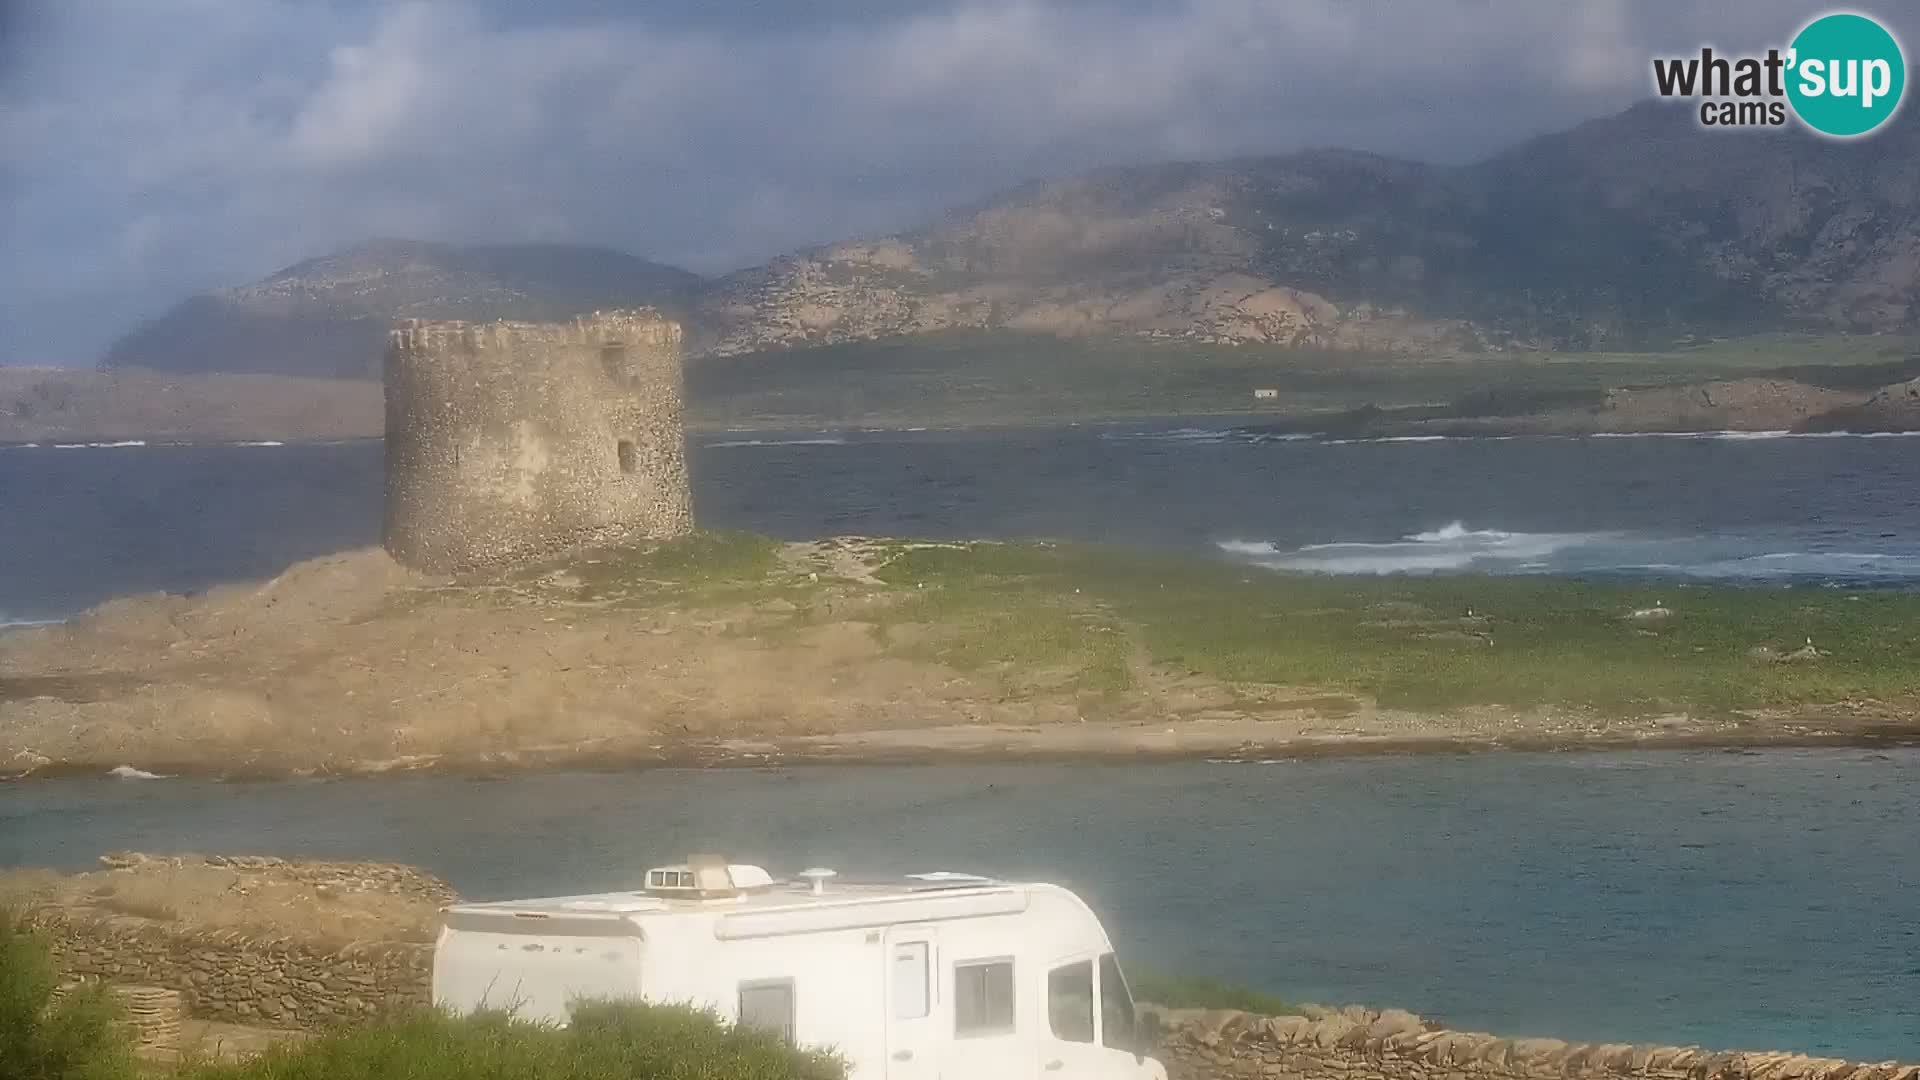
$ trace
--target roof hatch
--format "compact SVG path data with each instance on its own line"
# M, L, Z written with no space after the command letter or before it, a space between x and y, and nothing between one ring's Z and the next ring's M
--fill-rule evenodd
M737 896L769 888L774 884L771 876L762 867L746 864L729 864L719 855L692 855L685 863L649 869L646 875L645 892L658 896L705 899Z

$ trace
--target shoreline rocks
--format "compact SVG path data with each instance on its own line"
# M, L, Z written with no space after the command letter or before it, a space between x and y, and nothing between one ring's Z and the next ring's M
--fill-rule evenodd
M1471 1076L1517 1080L1616 1080L1920 1080L1920 1065L1892 1062L1864 1063L1784 1051L1709 1051L1700 1047L1618 1043L1576 1043L1554 1038L1507 1038L1488 1033L1451 1030L1404 1010L1306 1005L1294 1016L1267 1017L1235 1010L1171 1010L1142 1003L1141 1014L1153 1016L1161 1029L1160 1054L1172 1080L1460 1080Z

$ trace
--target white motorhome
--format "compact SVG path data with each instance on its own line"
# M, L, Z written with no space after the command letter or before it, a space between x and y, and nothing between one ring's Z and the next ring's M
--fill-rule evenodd
M850 1062L849 1080L1015 1080L1166 1080L1163 1066L1146 1055L1132 1000L1106 932L1088 906L1066 888L940 872L876 884L840 884L831 870L804 870L798 882L776 882L763 869L706 857L648 871L643 891L456 905L445 908L434 961L435 1002L456 1012L502 1007L524 1017L566 1023L572 1003L588 998L688 1002L712 1009L724 1020L774 1029L796 1045L833 1048Z

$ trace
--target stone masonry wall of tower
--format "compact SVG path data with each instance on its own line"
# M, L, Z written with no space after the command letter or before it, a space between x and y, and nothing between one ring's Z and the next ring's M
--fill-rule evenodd
M602 312L561 323L402 320L390 333L385 369L386 421L385 544L399 561L431 572L457 572L529 563L591 547L686 535L693 528L682 418L681 326L650 309Z

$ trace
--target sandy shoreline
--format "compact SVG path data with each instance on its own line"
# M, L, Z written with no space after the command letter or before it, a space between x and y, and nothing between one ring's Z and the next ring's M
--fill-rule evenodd
M101 778L123 765L157 777L249 781L432 774L492 778L543 771L638 771L650 769L749 769L824 766L920 766L1035 763L1154 764L1187 761L1233 764L1376 756L1715 750L1734 752L1820 748L1890 748L1920 746L1920 719L1901 723L1866 723L1844 727L1805 725L1755 731L1738 729L1599 733L1587 736L1520 732L1500 735L1303 735L1253 730L1265 725L1231 725L1227 730L1161 729L1090 724L1021 728L989 726L889 730L776 739L728 739L669 746L609 746L601 744L523 749L476 754L439 754L308 764L257 762L237 765L196 759L134 763L60 762L26 770L0 771L0 781Z

